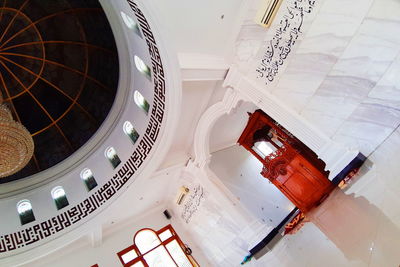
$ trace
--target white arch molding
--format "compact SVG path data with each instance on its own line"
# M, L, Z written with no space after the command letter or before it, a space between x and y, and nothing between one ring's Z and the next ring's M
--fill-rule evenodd
M222 101L218 102L212 106L208 108L204 114L201 117L196 128L194 139L194 152L195 156L194 161L196 166L202 168L208 165L211 155L209 149L209 140L211 131L217 120L221 117L226 114L230 114L238 105L240 101L245 100L238 91L228 88L224 96Z
M203 115L200 119L196 130L194 143L195 163L199 168L203 168L208 164L210 159L209 142L210 133L216 121L225 114L229 114L237 105L241 100L253 103L282 125L317 154L326 164L326 170L330 171L329 179L333 179L338 174L358 155L359 151L351 148L347 148L341 144L331 139L295 112L285 105L270 93L235 68L231 68L224 82L224 86L228 88L224 96L223 100L210 107Z

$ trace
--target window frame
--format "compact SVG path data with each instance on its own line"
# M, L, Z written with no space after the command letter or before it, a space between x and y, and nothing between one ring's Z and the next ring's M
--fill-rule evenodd
M116 169L121 163L122 162L119 156L118 155L117 150L112 146L108 146L104 151L104 155L109 162L113 168L114 169ZM108 151L111 149L114 150L115 154L111 159L108 155Z
M17 208L17 212L19 216L21 224L22 225L24 225L32 222L36 220L33 210L33 207L31 203L28 199L23 199L18 202L16 206ZM28 203L30 205L30 209L23 211L20 212L20 205L24 203Z
M83 182L84 183L87 190L89 192L94 189L94 188L98 186L98 184L94 176L94 174L90 168L83 168L80 173L80 177ZM83 175L84 172L88 170L92 174L87 178L85 179Z
M150 228L143 228L136 232L133 239L134 244L117 253L118 256L123 266L126 267L132 266L140 261L145 267L149 267L144 257L151 252L160 247L163 246L165 250L168 254L177 267L179 266L169 251L166 246L173 241L177 241L188 261L193 267L197 267L199 265L192 256L185 253L185 245L180 238L176 232L173 228L171 224L170 224L156 231ZM158 239L160 243L147 251L145 253L141 253L140 250L135 243L136 237L141 231L150 231L154 232ZM137 255L137 257L130 261L125 263L122 256L126 254L133 250L134 250ZM163 241L161 240L160 235L168 230L171 232L171 236Z
M148 115L150 108L150 104L147 100L139 90L135 90L133 96L135 104L147 115Z
M141 38L142 38L142 34L138 22L129 15L122 11L120 11L120 15L123 22L128 29L132 30Z
M130 139L133 144L135 144L140 137L140 135L137 130L133 127L133 124L129 121L125 121L123 124L123 131L126 136ZM129 133L127 129L126 130L128 124L130 124L132 126L133 132L131 133Z
M57 209L58 210L60 210L68 206L69 204L69 202L65 191L63 187L61 186L55 186L51 191L51 196L54 202ZM61 190L63 191L63 195L59 197L56 197L55 194L57 190Z
M146 64L142 58L137 55L134 55L134 60L135 66L138 72L145 76L150 82L152 79L152 70L150 66Z

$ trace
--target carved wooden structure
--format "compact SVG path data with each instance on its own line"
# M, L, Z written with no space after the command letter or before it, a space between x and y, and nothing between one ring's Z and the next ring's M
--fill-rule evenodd
M279 124L267 115L262 110L258 110L251 114L247 125L238 141L238 143L248 150L263 164L262 175L269 180L302 211L306 212L323 201L327 197L334 187L328 178L328 172L324 171L325 163L318 158L316 154ZM267 143L271 153L264 155L258 148L261 142L264 147Z

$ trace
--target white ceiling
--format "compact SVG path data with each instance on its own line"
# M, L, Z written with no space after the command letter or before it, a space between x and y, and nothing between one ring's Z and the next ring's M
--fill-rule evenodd
M217 121L212 130L210 136L210 152L212 153L228 147L232 146L236 144L248 121L249 117L247 112L252 112L258 108L252 103L248 102L243 102L230 114L224 115Z
M204 0L200 1L196 0L167 0L169 1L150 0L155 8L154 12L163 26L163 28L171 34L171 40L176 49L180 53L195 53L217 55L223 56L233 49L238 29L241 23L240 19L240 14L247 11L240 6L247 1L241 0Z
M181 113L173 142L166 158L160 169L178 164L185 163L189 158L192 153L191 152L195 130L198 122L201 116L210 105L220 100L225 89L221 87L221 83L217 81L196 81L194 82L183 82L182 102Z

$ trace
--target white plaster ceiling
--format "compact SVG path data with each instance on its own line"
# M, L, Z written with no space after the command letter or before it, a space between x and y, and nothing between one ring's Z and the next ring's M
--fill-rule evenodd
M152 4L157 8L154 11L165 30L169 31L173 44L179 53L195 53L217 55L224 55L228 52L233 49L236 36L236 25L240 27L240 14L247 11L241 8L245 0L204 0L200 1L194 0L171 0L167 1L151 0Z
M222 99L225 88L223 88L220 81L193 81L189 82L183 82L182 103L180 116L174 139L167 156L164 161L160 169L178 164L184 163L193 155L192 150L193 140L196 127L201 116L208 107ZM224 141L223 135L217 140Z
M243 102L230 114L224 115L217 121L212 130L210 136L210 152L212 153L228 147L232 146L236 144L248 121L249 116L248 116L247 112L252 112L258 108L252 103L248 102Z

